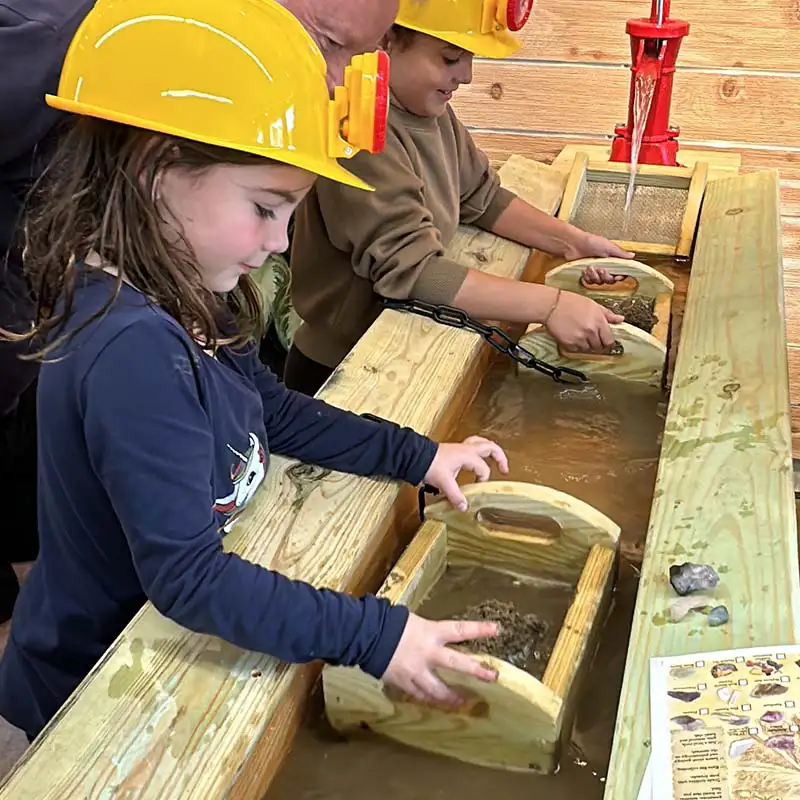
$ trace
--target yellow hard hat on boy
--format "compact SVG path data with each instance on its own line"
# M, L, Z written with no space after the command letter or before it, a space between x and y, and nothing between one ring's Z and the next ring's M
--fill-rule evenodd
M522 45L512 33L520 30L528 20L534 0L400 0L399 11L395 21L397 25L427 34L481 57L494 58L503 58L514 54Z
M379 51L355 57L345 72L345 87L337 87L332 101L326 84L326 65L323 56L299 20L273 0L98 0L78 29L66 54L57 95L47 95L47 104L64 111L91 116L235 150L249 152L301 168L351 186L373 189L337 163L337 158L350 158L362 149L377 153L383 147L388 109L388 57Z

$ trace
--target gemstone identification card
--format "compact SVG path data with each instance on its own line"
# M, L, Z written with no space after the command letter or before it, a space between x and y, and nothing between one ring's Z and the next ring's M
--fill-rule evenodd
M783 800L800 797L800 644L775 647L742 649L650 659L651 749L652 786L659 787L658 800Z

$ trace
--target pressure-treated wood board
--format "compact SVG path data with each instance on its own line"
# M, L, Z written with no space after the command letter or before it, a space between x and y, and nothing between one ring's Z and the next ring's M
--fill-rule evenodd
M631 218L626 221L621 207L631 174L630 165L601 158L592 158L590 153L577 150L571 160L560 154L553 165L567 170L567 178L558 218L594 233L608 237L623 249L641 254L672 255L684 259L690 256L703 195L710 170L709 161L698 160L690 166L639 165L636 178L637 189L647 192L662 191L659 201L652 198L641 207L637 200L638 194L634 194L630 210ZM609 207L615 197L621 203L614 215ZM658 216L658 224L653 224L652 216Z
M800 346L800 275L784 272L784 293L786 313L786 322L787 342L796 346ZM800 376L800 370L797 375Z
M320 665L289 666L272 658L241 650L212 637L195 635L162 616L148 603L124 631L1 786L3 800L62 800L109 797L166 798L261 798L287 751ZM392 482L329 473L274 456L265 482L225 545L250 560L318 585L353 591L375 590L409 537L404 525L416 503L415 492ZM386 310L321 391L330 403L359 412L368 411L440 438L475 395L491 349L475 334L439 325L416 316ZM447 253L465 264L501 275L519 277L531 251L483 232L462 228ZM547 167L532 164L526 172L517 161L500 174L504 184L551 212L558 206L561 190Z
M740 152L721 150L698 150L690 148L679 148L679 164L687 170L695 169L702 164L707 164L708 179L733 176L740 171L742 158ZM619 170L627 169L627 165L617 162L610 162L611 143L603 145L588 145L566 144L552 162L552 166L568 171L572 169L577 155L584 153L588 158L588 168L593 169L609 168ZM655 165L641 165L639 169L641 173L675 170L678 175L681 168L668 168Z
M800 630L800 591L792 467L788 377L786 353L777 176L772 171L713 181L707 188L693 264L646 545L605 796L606 800L631 800L636 797L649 753L648 659L654 656L796 641ZM668 584L668 566L688 560L715 565L722 577L717 591L730 610L731 622L719 628L687 622L668 625L665 615L674 594Z
M797 55L800 50L800 11L795 0L749 0L686 2L672 3L671 18L687 20L691 26L690 34L683 40L678 63L680 80L682 67L714 67L798 70ZM530 21L519 35L524 44L517 58L578 62L630 63L629 37L625 32L625 22L632 17L649 17L650 3L645 0L605 0L601 3L584 0L536 0Z
M473 84L462 86L455 94L453 104L460 117L470 126L509 132L531 130L564 132L577 136L590 134L610 135L627 114L630 80L630 70L614 67L485 61L474 63ZM800 133L800 79L781 74L731 75L708 72L679 72L674 82L671 123L680 126L683 141L719 140L796 147Z
M461 120L468 126L475 141L488 155L492 164L499 168L512 154L551 163L563 153L562 159L571 158L577 149L592 152L592 148L602 148L608 158L611 146L611 130L592 136L575 136L561 129L554 131L538 131L534 129L510 132L475 126L468 115L461 115ZM720 142L700 142L686 139L682 134L679 138L679 159L689 165L699 157L689 155L696 152L703 154L698 158L711 161L713 165L720 167L725 163L733 164L741 160L741 172L747 172L770 168L778 168L782 180L800 181L800 148L794 150L777 147L737 146L733 141L727 140Z

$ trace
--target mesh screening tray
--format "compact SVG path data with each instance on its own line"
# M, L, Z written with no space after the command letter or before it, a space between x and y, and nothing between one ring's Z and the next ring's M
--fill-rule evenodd
M693 168L639 165L631 206L626 214L625 204L630 172L630 164L609 162L600 168L589 167L589 154L578 152L569 174L558 218L571 223L584 230L611 239L625 249L641 254L657 254L688 258L693 244L708 173L708 162L697 162Z

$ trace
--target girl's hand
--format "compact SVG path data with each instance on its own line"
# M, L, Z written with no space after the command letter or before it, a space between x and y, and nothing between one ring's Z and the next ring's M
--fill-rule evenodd
M610 325L624 322L624 317L614 313L587 297L562 290L545 325L547 329L560 345L571 351L588 352L602 352L613 345L615 341Z
M504 451L493 441L473 435L460 443L445 443L439 444L437 452L423 482L438 488L459 511L467 511L467 500L455 480L463 467L472 470L479 482L488 480L492 469L485 459L493 458L502 473L508 473L508 462Z
M579 231L573 242L568 245L563 256L568 261L589 257L614 257L628 259L634 258L635 253L623 250L612 241L604 237L583 231Z
M466 654L445 646L448 644L497 635L498 629L497 624L492 622L452 621L431 621L411 613L397 648L381 680L422 702L448 706L458 706L464 699L455 691L447 686L435 673L436 668L445 667L477 678L487 682L495 682L497 674Z

